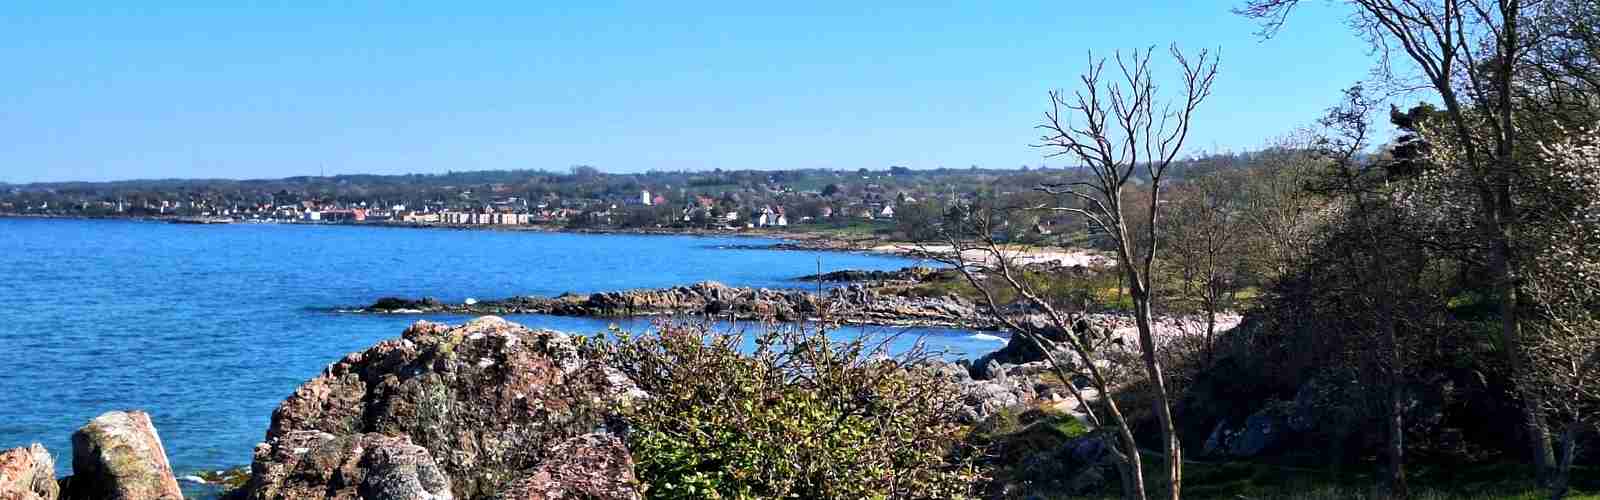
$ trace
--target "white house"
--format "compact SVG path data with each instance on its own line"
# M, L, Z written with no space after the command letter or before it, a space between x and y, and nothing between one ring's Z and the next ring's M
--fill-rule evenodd
M640 194L640 204L648 206L652 205L652 200L651 193L647 190L642 190Z
M765 227L770 225L776 221L776 214L770 206L764 206L759 214L753 217L752 217L754 225L760 227Z

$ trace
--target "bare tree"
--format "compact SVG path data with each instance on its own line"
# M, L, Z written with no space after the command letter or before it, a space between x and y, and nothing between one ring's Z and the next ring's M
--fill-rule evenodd
M1354 12L1350 23L1379 53L1381 80L1402 89L1429 89L1438 96L1444 107L1446 128L1458 154L1453 167L1464 169L1471 184L1479 246L1461 257L1483 267L1492 281L1492 292L1498 302L1505 357L1513 378L1521 380L1526 372L1521 314L1527 305L1519 289L1527 270L1516 241L1523 209L1519 202L1520 148L1527 142L1522 125L1516 121L1520 105L1515 78L1531 63L1534 48L1549 35L1525 24L1551 3L1519 0L1348 0ZM1537 392L1518 384L1518 394L1523 404L1523 423L1540 482L1547 483L1554 459L1548 430L1536 409L1543 405ZM1265 37L1278 33L1300 0L1250 0L1237 12L1261 20ZM1394 61L1402 61L1412 72L1398 73Z
M1168 51L1181 69L1181 93L1174 102L1162 102L1149 65L1154 48L1113 55L1120 75L1104 78L1105 59L1092 60L1089 68L1080 78L1081 88L1070 94L1060 91L1051 92L1052 109L1046 113L1040 147L1047 149L1047 157L1063 157L1076 161L1088 174L1088 179L1041 186L1042 191L1079 200L1084 208L1061 207L1057 209L1083 216L1114 242L1116 259L1129 287L1146 374L1156 394L1156 413L1160 427L1170 499L1180 499L1182 478L1182 450L1174 421L1165 376L1159 360L1151 310L1156 297L1154 262L1156 257L1163 182L1189 135L1193 114L1210 94L1217 71L1217 57L1202 49L1193 60L1174 45ZM1147 196L1125 200L1125 192L1137 173L1148 180ZM1129 203L1146 208L1137 219L1130 217Z
M1162 225L1162 244L1168 248L1172 267L1178 274L1177 290L1187 309L1198 312L1204 320L1203 349L1207 362L1214 360L1214 342L1218 314L1231 308L1239 285L1246 241L1241 236L1240 208L1234 185L1223 178L1222 173L1213 173L1187 181L1175 194L1166 224Z
M1015 212L1037 210L1032 207L998 207L979 203L955 206L939 229L944 249L922 244L922 253L953 267L978 291L995 321L1040 351L1094 428L1099 430L1114 454L1125 500L1144 500L1147 496L1144 484L1140 450L1121 408L1111 395L1117 387L1115 372L1099 363L1101 351L1108 347L1110 338L1095 335L1084 319L1082 309L1073 310L1069 305L1051 301L1028 277L1022 259L1033 250L1029 245L1002 242L1005 230L999 226ZM1000 294L1009 290L1023 306L1041 314L1043 322L1032 321L1037 316L1018 311ZM1093 389L1093 393L1079 389L1076 382L1082 376ZM1095 407L1103 404L1104 417Z
M1314 171L1325 164L1305 141L1293 142L1285 141L1266 151L1259 161L1262 167L1247 177L1241 187L1239 225L1250 248L1244 255L1252 275L1258 282L1272 282L1289 274L1310 251L1316 228L1325 218L1322 203L1305 189Z

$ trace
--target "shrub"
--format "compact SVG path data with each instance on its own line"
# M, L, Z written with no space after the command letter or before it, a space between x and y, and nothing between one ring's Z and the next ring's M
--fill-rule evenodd
M622 335L605 349L610 362L635 380L651 397L636 405L628 415L628 443L650 498L966 498L980 475L960 443L965 430L954 419L959 402L953 385L916 365L928 356L919 350L891 357L883 350L887 343L870 343L865 338L843 343L830 342L822 332L772 328L756 336L753 352L741 352L742 335L712 332L706 325L661 324L651 335Z

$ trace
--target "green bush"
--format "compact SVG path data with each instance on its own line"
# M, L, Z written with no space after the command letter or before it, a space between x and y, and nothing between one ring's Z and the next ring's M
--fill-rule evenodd
M651 396L628 412L628 443L649 497L667 499L710 498L967 498L980 475L960 440L965 431L954 419L958 396L952 384L916 366L926 356L918 351L888 358L880 345L863 340L842 343L831 342L820 332L771 329L757 336L753 352L740 352L741 335L715 333L705 326L661 324L655 333L638 336L621 335L605 349L610 362L635 380Z

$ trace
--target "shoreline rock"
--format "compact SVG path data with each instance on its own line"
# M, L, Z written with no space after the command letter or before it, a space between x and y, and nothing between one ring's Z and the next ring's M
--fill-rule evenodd
M691 285L657 289L641 289L595 293L586 295L568 293L552 298L528 296L447 304L429 298L415 299L386 297L364 307L337 309L354 313L496 315L529 314L588 317L640 317L670 315L703 315L718 319L795 321L825 319L845 324L892 326L929 326L993 330L998 326L985 320L977 305L961 297L923 297L898 294L871 284L854 283L826 290L820 297L815 292L798 289L783 290L746 287L732 287L708 280Z
M349 354L295 391L274 413L264 442L257 446L250 483L243 498L259 500L289 498L343 498L310 493L375 487L371 481L394 487L394 491L425 492L430 496L369 496L365 498L489 499L513 480L554 460L563 460L555 446L568 439L611 427L620 409L642 395L632 382L607 366L583 359L574 340L559 332L529 329L491 315L456 326L417 321L398 339L385 340L364 351ZM377 439L386 435L387 455L369 457L350 444ZM432 488L435 469L448 480L448 489ZM361 474L363 487L347 478Z
M634 466L631 455L620 439L609 434L593 433L572 438L553 447L546 453L550 458L538 467L506 485L493 499L498 500L542 500L551 499L638 500L643 498L639 482L634 473Z
M73 434L73 475L66 483L62 497L72 499L165 500L183 500L182 493L167 459L164 447L148 414L142 411L113 411L100 415Z
M60 492L55 476L54 462L48 451L40 444L35 443L25 448L17 448L0 452L0 500L57 500Z

